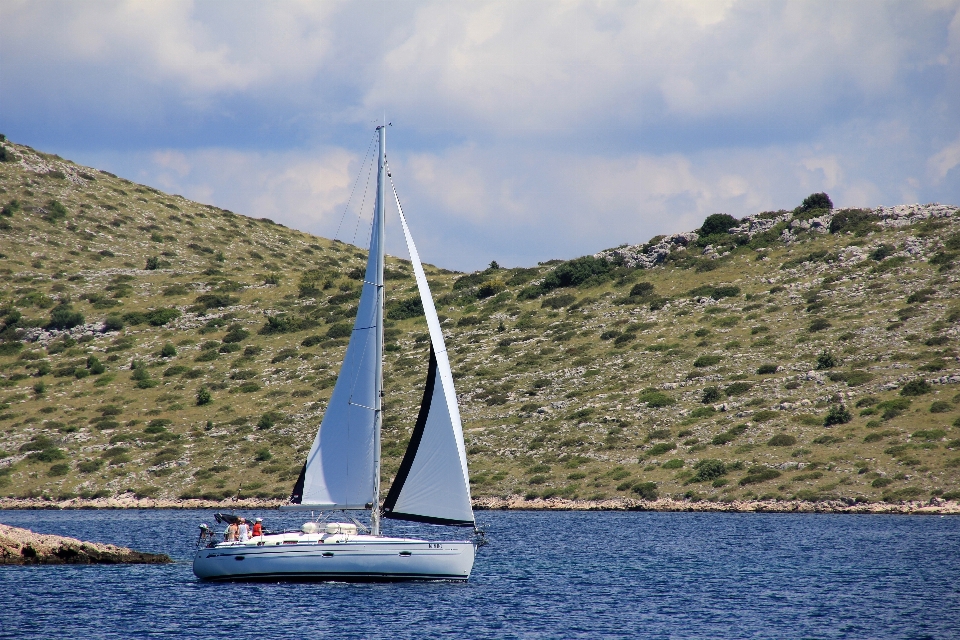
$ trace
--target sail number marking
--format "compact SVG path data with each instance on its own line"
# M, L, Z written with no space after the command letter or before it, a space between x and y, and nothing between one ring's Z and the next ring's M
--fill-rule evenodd
M438 543L429 543L428 546L429 549L443 549L442 544Z

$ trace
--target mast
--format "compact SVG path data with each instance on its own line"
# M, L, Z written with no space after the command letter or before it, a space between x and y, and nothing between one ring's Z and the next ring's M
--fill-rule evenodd
M375 287L376 286L378 297L376 309L375 349L376 357L374 429L373 500L371 512L371 533L375 536L380 536L380 479L383 378L383 350L384 282L384 247L383 242L385 229L384 214L385 190L385 139L386 125L377 127L379 135L379 152L376 201L373 232L379 237Z

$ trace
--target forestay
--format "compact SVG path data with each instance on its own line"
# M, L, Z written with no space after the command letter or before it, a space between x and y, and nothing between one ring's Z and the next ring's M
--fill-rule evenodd
M383 517L440 524L474 526L466 455L456 394L442 331L419 256L397 197L393 191L426 318L431 342L430 365L420 411L409 445L383 507Z

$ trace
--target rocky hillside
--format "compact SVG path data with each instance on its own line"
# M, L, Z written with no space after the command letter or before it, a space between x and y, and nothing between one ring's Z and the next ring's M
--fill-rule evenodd
M698 230L563 262L463 274L426 267L447 335L461 401L474 495L607 499L621 497L733 500L768 499L887 501L960 497L960 367L958 357L960 222L957 207L933 205L835 211L824 194L814 194L793 211L764 212L742 220L715 214ZM316 430L347 342L366 251L165 193L6 141L0 161L0 496L90 499L125 493L161 498L287 497ZM419 406L429 344L408 262L388 259L384 483L396 471Z

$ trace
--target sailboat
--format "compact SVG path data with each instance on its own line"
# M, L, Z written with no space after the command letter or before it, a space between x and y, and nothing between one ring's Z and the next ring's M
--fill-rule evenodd
M213 532L203 526L192 568L199 578L209 580L267 579L372 580L468 580L481 539L472 510L467 462L457 399L443 334L423 268L396 192L390 181L427 322L430 340L429 366L422 401L409 444L398 471L382 506L380 500L380 464L383 387L384 254L384 205L388 175L385 126L380 126L376 201L367 264L355 324L332 395L289 502L279 509L321 512L321 517L307 522L298 530L254 536L244 541L217 542L208 535ZM474 528L475 537L467 540L439 541L386 536L381 533L382 518ZM353 516L349 522L324 522L324 512L370 512L369 529Z

